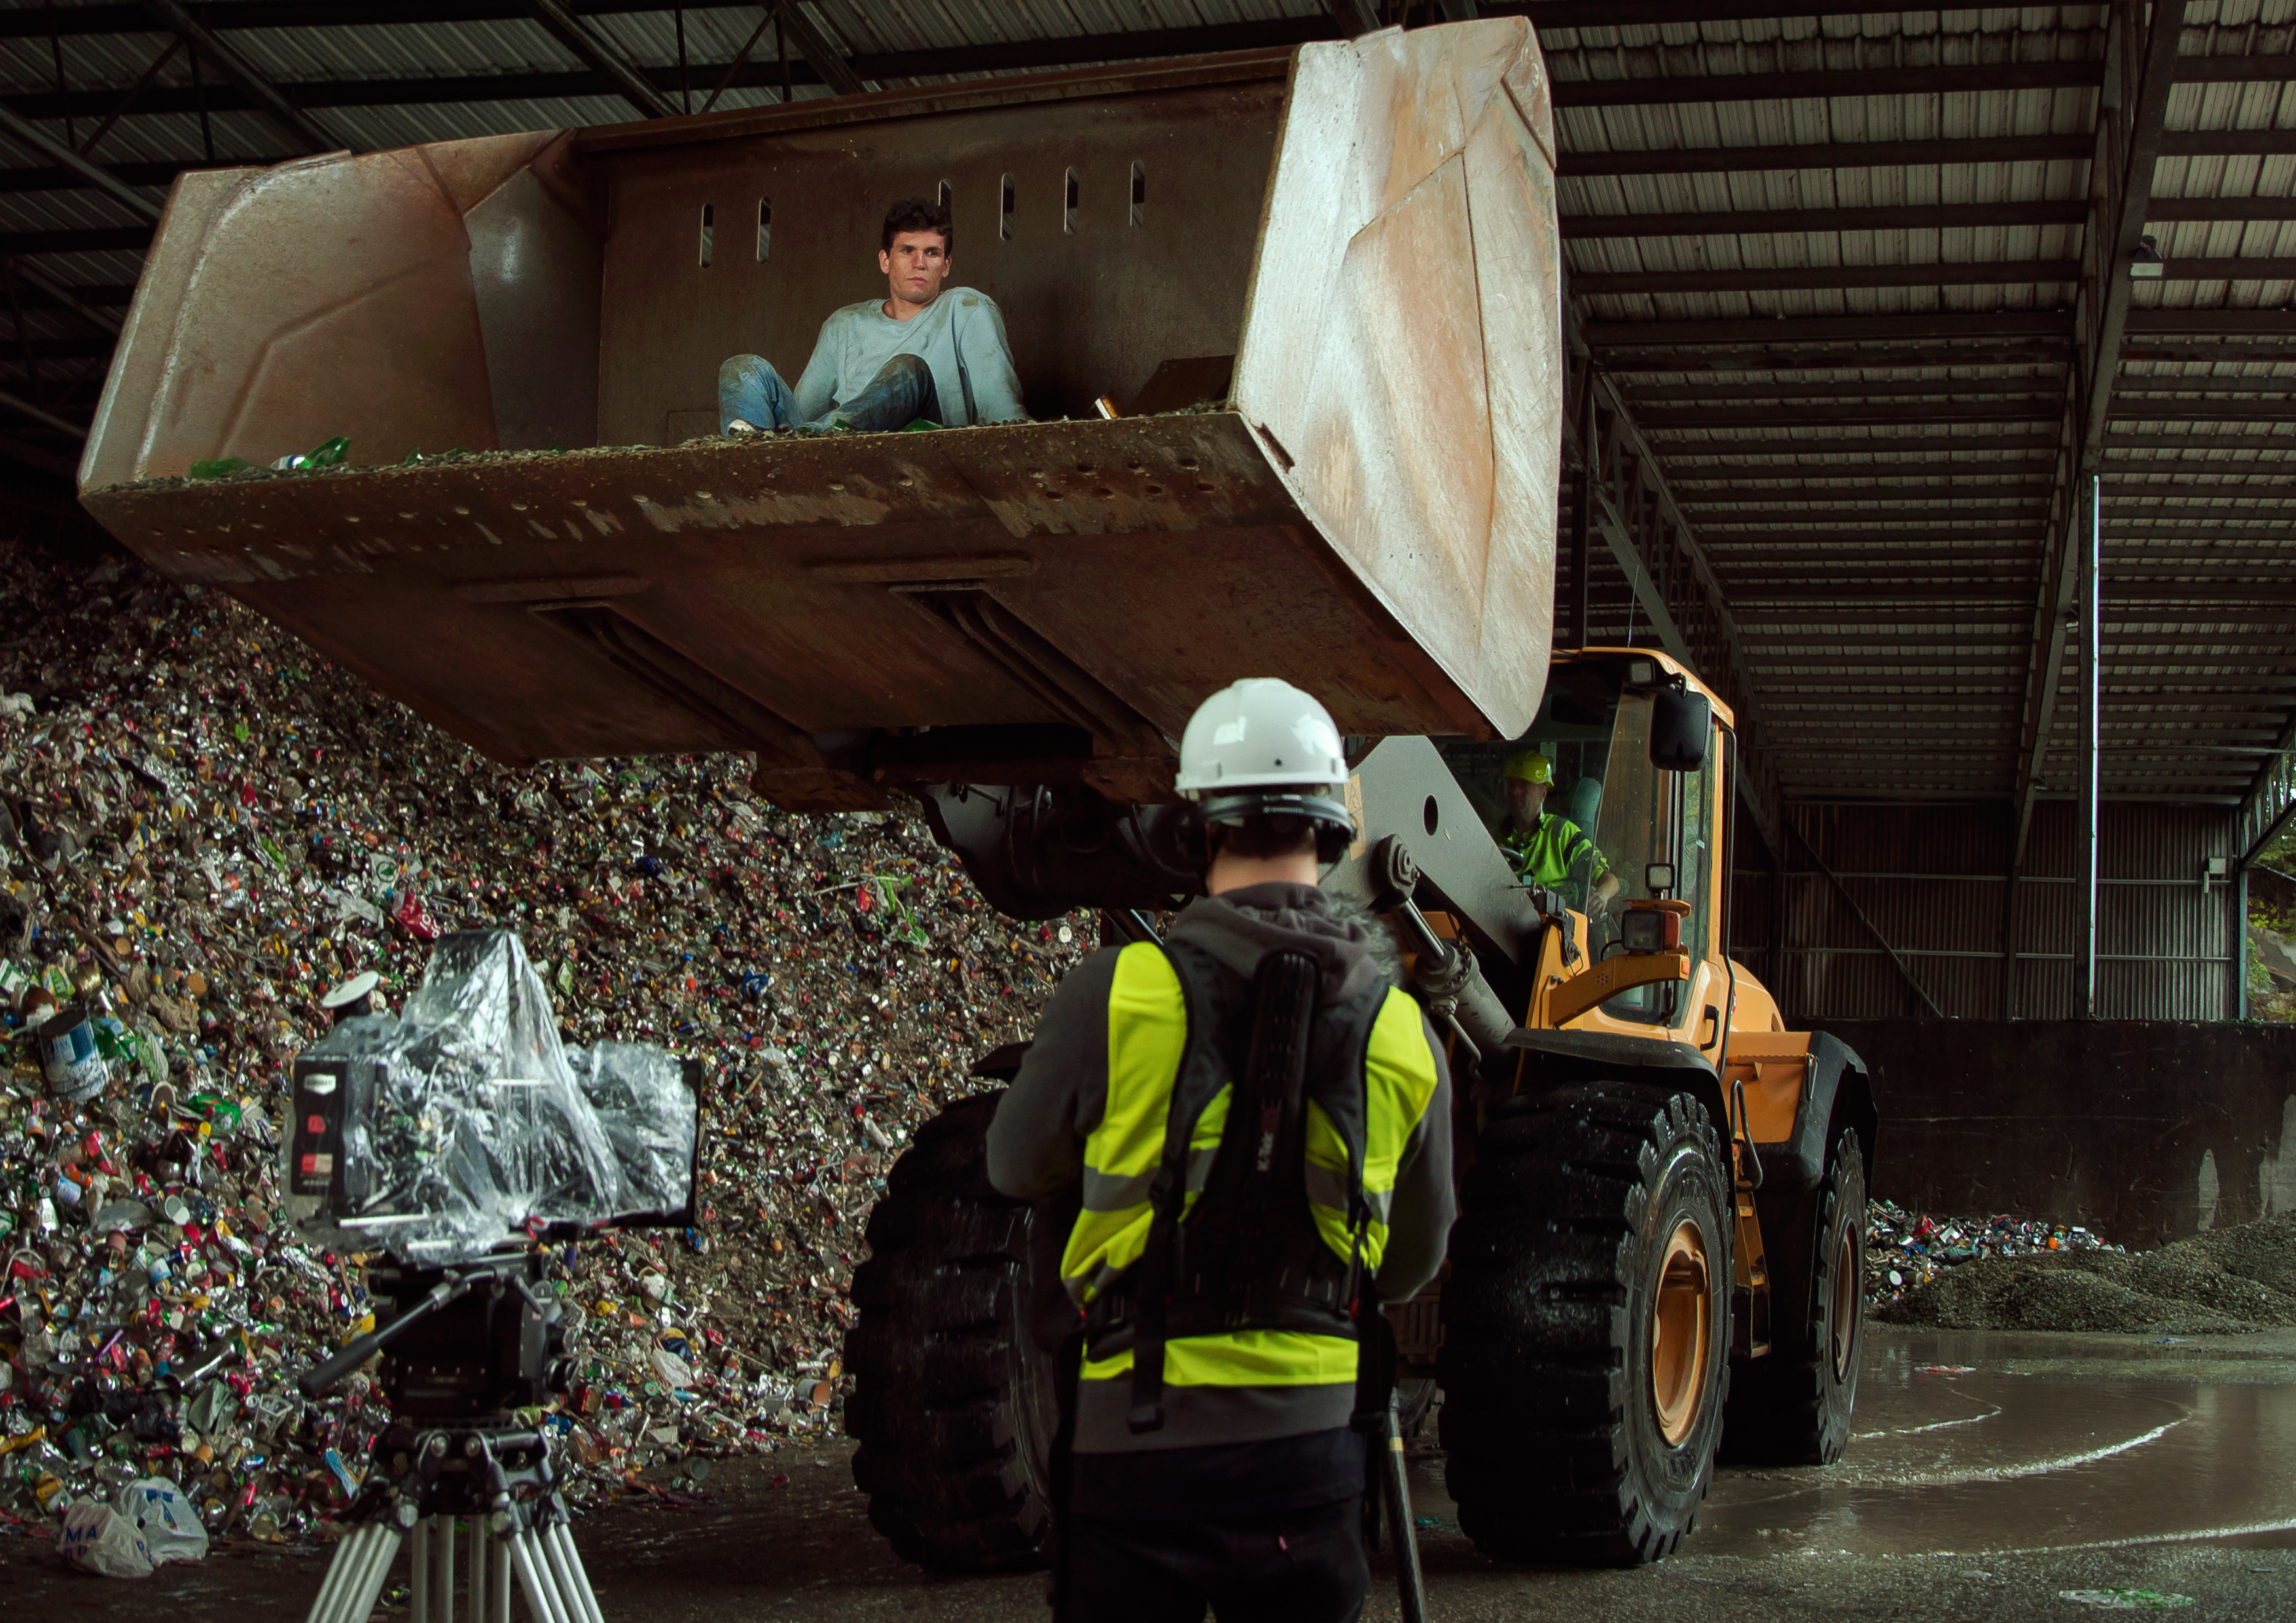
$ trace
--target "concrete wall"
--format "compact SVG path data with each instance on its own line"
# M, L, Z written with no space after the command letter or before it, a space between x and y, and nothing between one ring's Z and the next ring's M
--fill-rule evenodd
M2112 1242L2148 1249L2200 1230L2296 1209L2296 1026L2168 1021L1815 1021L1863 1056L1874 1078L1882 1124L1874 1193L1909 1207L1954 1214L2015 1213L2087 1225Z

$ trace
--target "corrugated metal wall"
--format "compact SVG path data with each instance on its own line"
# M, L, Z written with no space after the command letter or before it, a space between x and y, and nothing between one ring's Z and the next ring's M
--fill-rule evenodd
M1943 1017L2052 1019L2071 1017L2078 889L2073 881L2073 807L2046 802L2037 808L2021 878L2015 887L2013 927L2004 936L2013 831L2006 810L1998 807L1795 805L1787 811L1793 828L1781 873L1755 839L1741 839L1731 927L1734 955L1769 985L1792 1021ZM2116 1019L2223 1020L2235 1016L2236 898L2225 883L2201 884L2207 858L2234 856L2231 808L2108 802L2101 810L2098 1015ZM2005 996L2005 964L2014 993Z

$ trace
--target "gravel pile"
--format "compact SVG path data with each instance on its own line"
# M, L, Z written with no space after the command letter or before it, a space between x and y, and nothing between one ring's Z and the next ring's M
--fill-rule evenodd
M2160 1334L2227 1333L2296 1324L2296 1213L2206 1233L2151 1252L2129 1255L2112 1250L2073 1250L1974 1259L1945 1268L1897 1299L1876 1301L1874 1314L1882 1321L1950 1329L2140 1332Z
M578 1389L549 1418L582 1466L585 1494L682 1492L718 1453L764 1450L836 1425L849 1282L867 1209L918 1123L976 1086L964 1067L987 1047L1026 1035L1048 989L1091 943L1088 919L1016 927L993 913L914 817L784 815L749 793L744 758L650 758L497 768L220 594L168 584L124 558L89 569L0 542L0 1529L52 1527L65 1504L154 1473L183 1483L216 1534L298 1538L342 1505L383 1415L369 1382L307 1404L291 1377L371 1322L363 1258L318 1251L280 1225L276 1166L285 1062L326 1029L324 994L367 970L394 1008L415 985L440 932L494 922L515 929L546 980L566 1039L652 1041L707 1062L700 1225L678 1234L627 1233L555 1257L557 1288L584 1312L586 1360ZM69 1078L51 1081L35 1033L58 1006L85 1009L96 1047Z

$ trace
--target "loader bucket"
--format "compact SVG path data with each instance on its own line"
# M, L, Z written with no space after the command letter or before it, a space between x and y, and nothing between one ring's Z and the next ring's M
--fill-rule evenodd
M1513 18L1156 65L963 83L626 126L491 138L182 177L150 256L79 471L85 505L156 569L228 591L496 759L755 750L762 791L798 807L870 806L898 783L1085 781L1130 800L1168 794L1172 741L1203 695L1241 675L1281 675L1320 694L1348 733L1515 734L1537 710L1548 654L1562 372L1551 127L1543 65L1528 24ZM957 225L951 283L997 301L1033 422L891 434L718 439L714 383L726 356L758 352L794 379L831 309L884 292L873 256L889 203L944 190ZM272 474L271 462L340 434L351 442L344 467ZM263 470L191 480L192 463L230 456Z

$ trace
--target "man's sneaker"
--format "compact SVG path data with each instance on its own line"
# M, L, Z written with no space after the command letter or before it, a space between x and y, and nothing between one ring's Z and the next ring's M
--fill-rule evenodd
M735 418L729 421L725 430L725 437L730 438L757 434L761 431L757 426L742 419Z

